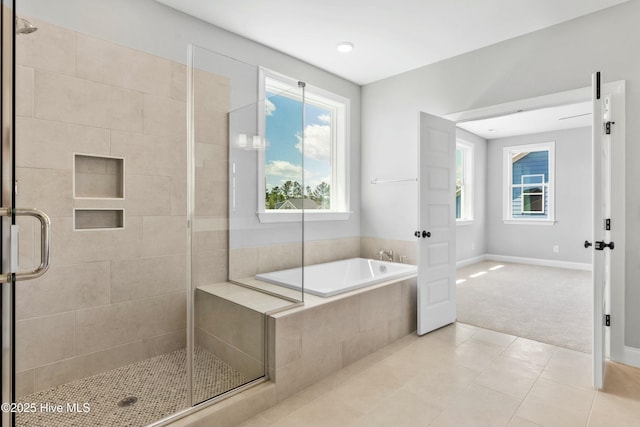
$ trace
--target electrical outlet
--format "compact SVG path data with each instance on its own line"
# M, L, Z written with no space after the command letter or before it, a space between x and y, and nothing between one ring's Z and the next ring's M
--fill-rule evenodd
M559 245L554 245L553 248L553 252L555 253L559 253Z

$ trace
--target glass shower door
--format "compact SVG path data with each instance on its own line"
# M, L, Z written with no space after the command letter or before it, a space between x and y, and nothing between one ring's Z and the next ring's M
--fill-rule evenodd
M64 23L33 15L42 9L30 9L27 1L12 4L18 17L15 40L14 180L8 177L8 189L15 189L15 206L43 209L51 219L51 269L42 277L15 285L14 304L15 333L14 384L15 399L25 410L15 413L16 425L84 425L101 426L150 424L190 406L188 393L186 340L187 280L186 163L186 66L70 27ZM20 272L36 269L43 255L38 221L18 216Z

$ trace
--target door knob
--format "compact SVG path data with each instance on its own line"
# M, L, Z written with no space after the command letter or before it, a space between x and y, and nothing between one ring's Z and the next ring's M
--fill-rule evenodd
M431 233L424 230L422 232L422 237L425 238L429 238L431 237Z
M588 248L593 245L592 243L586 240L585 239L584 246L586 248Z

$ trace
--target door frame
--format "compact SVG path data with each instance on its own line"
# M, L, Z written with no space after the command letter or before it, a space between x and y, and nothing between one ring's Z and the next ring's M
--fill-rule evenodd
M15 89L14 63L15 57L15 34L14 30L15 16L15 0L10 2L2 2L0 16L0 67L2 91L2 96L0 100L1 141L0 152L0 203L2 207L14 208L14 188L13 183L14 157L15 101L14 95ZM15 386L15 321L14 310L15 306L14 275L9 275L10 283L0 283L1 288L0 303L2 310L0 323L2 345L1 388L1 402L14 402ZM13 215L0 217L1 272L10 272L10 229L15 220ZM15 414L8 411L3 411L0 415L2 427L13 425Z
M612 152L612 166L611 183L612 187L611 202L612 218L616 219L614 226L612 239L615 243L615 250L620 256L611 257L611 283L617 285L611 286L610 295L610 302L612 322L609 332L610 356L611 360L635 366L640 367L640 351L624 345L625 330L625 185L626 181L625 168L625 147L626 141L625 128L625 81L621 80L603 84L603 96L615 95L612 99L612 110L615 116L616 143L620 148ZM509 114L520 111L532 110L588 101L592 100L592 90L591 86L565 91L449 114L442 116L457 123L462 122L489 118Z

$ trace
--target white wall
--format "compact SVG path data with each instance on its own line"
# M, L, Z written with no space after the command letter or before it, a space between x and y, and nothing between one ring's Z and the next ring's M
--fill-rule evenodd
M600 70L606 81L627 80L627 118L640 116L640 56L636 53L640 40L640 30L637 23L640 12L640 1L632 0L621 5L562 24L494 45L365 86L362 91L362 178L365 183L373 176L417 176L418 111L442 115L588 86L591 82L591 73ZM389 202L389 194L363 184L362 191L362 236L409 240L416 225L417 198L415 186L394 187L393 203ZM633 185L628 185L626 201L626 303L626 345L640 348L640 287L636 285L640 279L640 214L640 195ZM626 154L626 170L628 183L640 182L640 169L635 165L640 157L640 145L632 142L640 139L640 121L628 120L626 126L627 143Z
M487 177L487 248L489 254L562 261L576 263L591 263L591 251L584 249L583 242L591 237L591 213L592 207L591 184L592 177L591 164L591 127L488 140ZM527 225L503 224L503 147L555 141L555 213L556 223L552 225ZM553 253L553 245L559 246L559 253Z
M459 128L457 128L456 134L458 139L473 145L473 214L474 218L472 222L457 225L456 230L456 261L462 261L468 260L487 254L486 226L487 219L486 208L487 166L487 141L479 136Z

